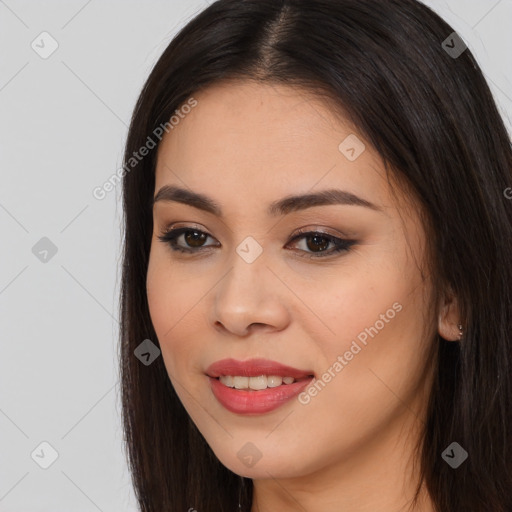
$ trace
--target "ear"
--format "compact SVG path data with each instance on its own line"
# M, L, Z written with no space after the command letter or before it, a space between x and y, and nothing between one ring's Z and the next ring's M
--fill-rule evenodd
M461 337L459 326L460 322L460 313L457 299L451 290L449 291L443 300L438 318L438 332L441 337L448 341L459 341Z

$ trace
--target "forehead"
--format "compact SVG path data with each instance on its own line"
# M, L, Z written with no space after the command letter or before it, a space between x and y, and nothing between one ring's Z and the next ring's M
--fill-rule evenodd
M215 195L222 202L228 203L238 199L240 206L265 199L265 203L291 193L304 193L315 189L336 187L366 196L371 196L370 201L386 205L388 201L386 180L382 160L357 131L328 100L296 87L240 81L216 84L193 95L197 103L164 137L158 148L155 191L168 183ZM356 159L349 159L343 151L348 144L353 146L359 155Z

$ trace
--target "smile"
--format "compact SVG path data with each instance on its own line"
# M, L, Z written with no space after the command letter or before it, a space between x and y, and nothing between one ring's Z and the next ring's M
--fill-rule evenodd
M239 414L261 414L272 411L290 401L315 379L312 371L303 371L273 361L261 359L254 359L246 361L238 361L231 359L226 359L212 364L207 370L207 374L213 395L222 406L231 412Z

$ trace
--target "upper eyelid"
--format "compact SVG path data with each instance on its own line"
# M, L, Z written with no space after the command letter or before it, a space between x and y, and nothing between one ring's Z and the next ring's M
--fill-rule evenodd
M330 233L329 231L325 231L324 228L317 228L313 225L312 227L300 228L294 234L290 235L291 241L298 237L309 234L314 233L322 234L328 237L345 240L353 240L353 237L343 233L339 232L339 234ZM197 226L191 225L178 226L180 225L171 227L170 226L162 228L163 234L173 233L179 230L188 231L186 230L197 231L210 237L218 241L209 231Z

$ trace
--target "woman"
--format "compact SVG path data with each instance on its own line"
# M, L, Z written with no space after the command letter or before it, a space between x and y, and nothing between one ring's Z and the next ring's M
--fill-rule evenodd
M505 192L512 184L512 155L508 136L488 87L471 52L449 26L427 7L415 0L218 0L194 18L173 40L154 67L136 105L126 145L123 190L125 218L122 299L121 361L123 416L129 462L141 511L325 511L504 512L512 510L511 431L512 205Z

